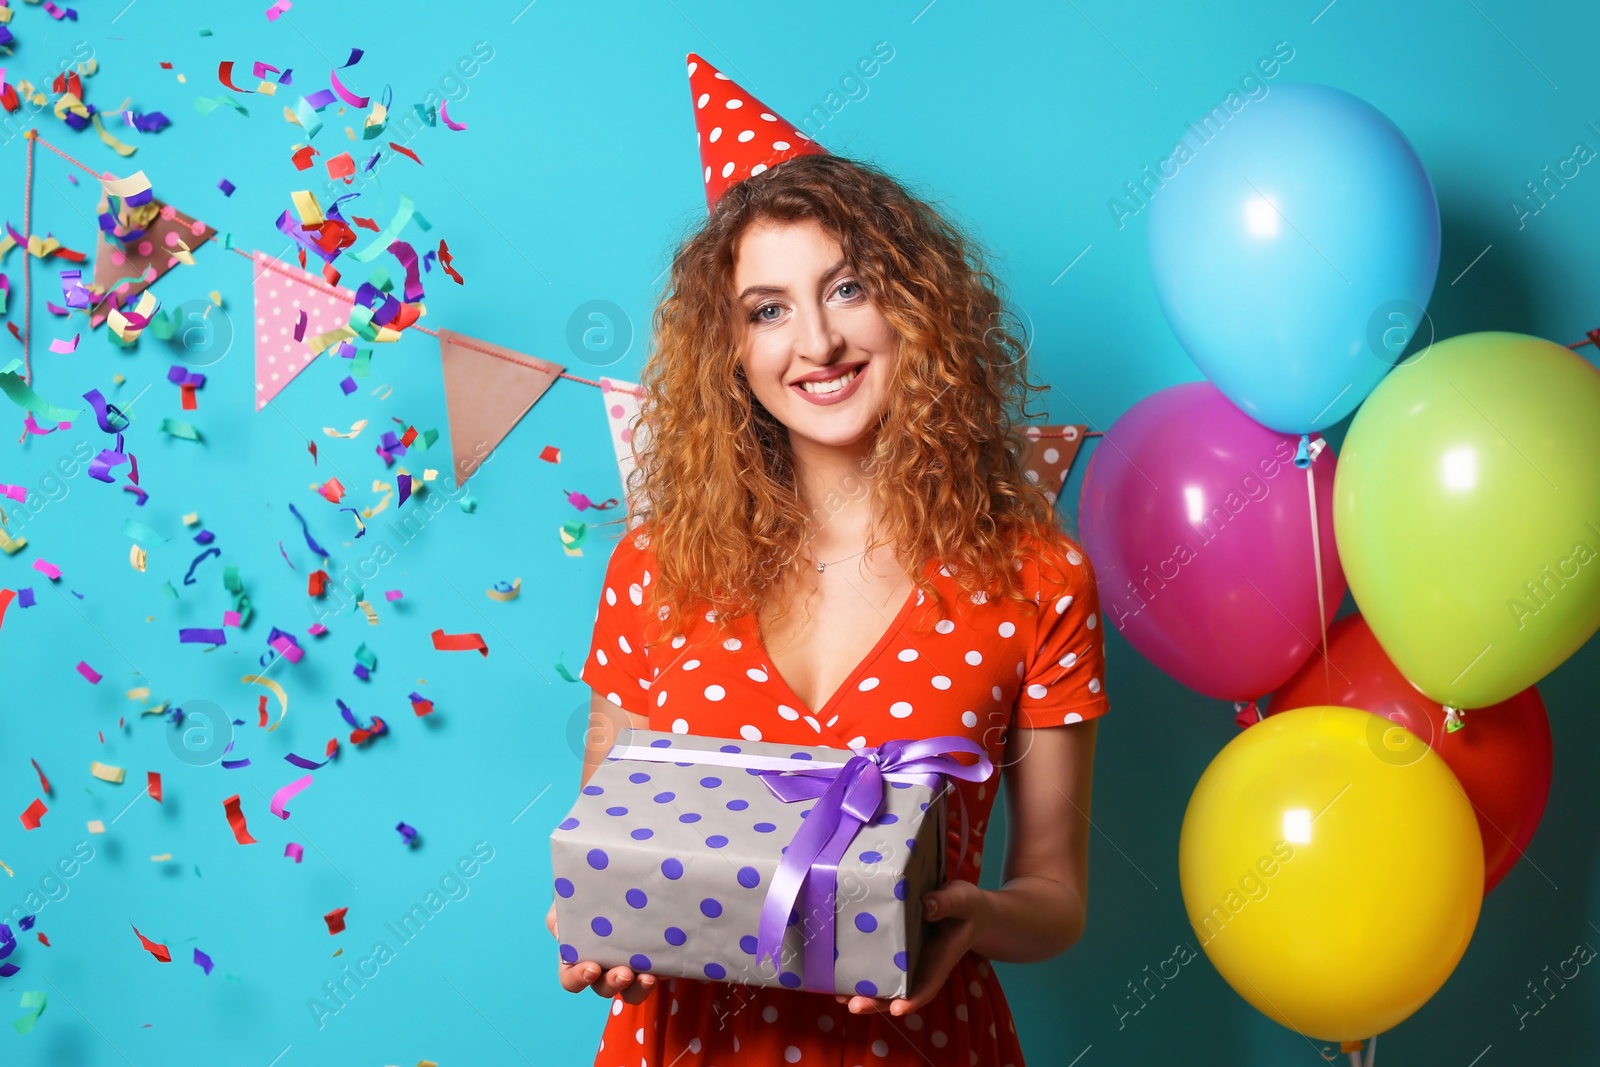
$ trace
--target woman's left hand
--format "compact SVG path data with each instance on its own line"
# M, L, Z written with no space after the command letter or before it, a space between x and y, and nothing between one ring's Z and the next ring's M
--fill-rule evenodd
M895 1017L919 1010L935 996L959 961L991 920L990 892L966 880L951 880L938 889L923 896L923 916L936 924L932 936L923 943L909 997L887 999L836 994L838 1003L847 1003L850 1011L857 1014L886 1010Z

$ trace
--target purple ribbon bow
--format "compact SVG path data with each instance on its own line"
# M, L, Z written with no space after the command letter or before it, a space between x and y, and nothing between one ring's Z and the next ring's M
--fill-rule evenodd
M837 866L860 829L875 819L883 807L885 773L917 776L913 780L937 789L942 776L976 782L988 779L994 768L981 747L965 737L946 735L917 740L892 740L877 748L862 749L841 765L821 765L801 770L757 772L774 795L785 802L814 798L818 800L785 850L764 900L757 937L756 963L772 956L776 967L790 911L799 899L803 916L816 916L817 926L802 922L806 946L803 963L803 985L811 991L834 992L835 932L834 900L837 887ZM978 763L966 766L947 755L958 751L978 756Z

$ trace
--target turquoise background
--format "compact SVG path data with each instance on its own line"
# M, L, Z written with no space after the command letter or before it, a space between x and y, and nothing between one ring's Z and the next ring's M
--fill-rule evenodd
M31 487L42 508L13 527L29 547L0 561L0 587L36 589L38 607L8 610L0 638L0 861L0 908L50 898L13 958L23 971L0 985L0 1022L18 1018L23 991L45 991L50 1005L28 1036L0 1024L0 1063L37 1064L588 1064L607 1004L559 990L544 915L550 899L547 836L576 789L585 687L561 679L584 660L611 533L594 530L581 559L563 552L560 525L614 515L574 510L564 494L621 495L598 389L564 379L551 389L468 485L476 513L448 505L405 538L380 514L366 539L307 486L338 475L359 507L388 473L371 449L391 420L447 430L436 343L420 334L378 349L356 395L338 390L345 368L318 361L261 413L253 412L249 263L210 244L155 287L167 308L218 289L244 334L208 373L198 412L184 414L166 377L175 349L148 336L126 351L95 330L72 356L45 351L62 327L43 311L61 262L35 267L35 385L67 407L93 387L133 405L129 437L150 503L84 476L46 481L62 455L111 444L87 413L67 432L0 444L0 482ZM1436 3L972 4L530 3L350 5L301 0L277 23L262 8L118 0L57 23L35 4L17 4L7 78L41 81L90 47L102 68L84 86L97 107L165 111L174 124L153 136L114 126L139 152L127 161L44 112L40 133L92 167L148 174L158 196L232 234L239 247L285 252L272 221L311 180L288 160L299 131L281 118L294 90L199 116L191 101L220 94L219 60L293 67L296 90L313 91L355 46L367 51L346 81L359 94L393 86L395 117L435 89L468 130L424 129L407 142L425 163L386 161L353 210L386 222L404 191L434 227L417 244L447 239L467 285L427 274L427 326L442 325L565 364L571 374L638 378L662 269L706 211L683 59L696 50L791 120L842 103L813 133L830 151L881 163L979 238L1033 331L1036 376L1051 382L1048 417L1103 429L1149 392L1200 376L1164 323L1148 275L1143 211L1117 225L1108 203L1282 40L1295 50L1275 81L1324 81L1368 99L1406 131L1433 179L1443 215L1443 254L1431 315L1439 336L1501 328L1572 342L1600 323L1600 171L1589 165L1520 223L1510 203L1581 140L1600 149L1593 4ZM1031 1064L1320 1064L1320 1047L1258 1015L1199 958L1133 1016L1130 987L1191 937L1177 880L1177 834L1190 788L1234 730L1231 708L1178 687L1113 634L1096 778L1088 930L1074 950L1046 964L1000 967ZM1600 1057L1600 980L1584 971L1519 1026L1530 990L1581 942L1597 943L1595 653L1592 642L1542 684L1556 740L1550 808L1526 858L1487 899L1473 943L1453 977L1417 1015L1380 1040L1379 1064L1579 1064ZM294 502L339 565L357 569L383 539L393 554L365 584L383 622L375 628L348 607L314 640L304 575L316 564L287 508ZM307 1004L417 903L482 842L492 855L321 1027ZM96 193L86 175L38 149L33 227L92 253ZM191 710L210 702L235 719L240 771L183 761L178 730L124 696L136 684ZM292 693L286 720L274 734L256 728L254 671L272 625L302 635L306 660L273 668ZM218 625L223 564L238 565L256 616L215 652L176 641L179 627ZM344 749L278 821L266 798L302 773L280 760L288 750L316 758L333 735ZM574 313L592 300L615 303L618 343L593 349L568 341ZM0 168L2 213L20 228L25 149L11 115ZM170 537L134 572L121 526L132 516ZM351 747L335 698L392 728L364 750ZM193 510L223 549L186 587ZM491 655L435 653L432 629L482 632ZM55 786L40 830L13 821L40 792L30 756ZM314 143L327 154L361 149L330 108ZM220 809L237 792L259 846L237 846ZM894 54L869 81L840 84L881 40ZM206 437L199 445L159 434L162 417L189 417ZM447 440L400 462L449 471ZM68 879L50 875L81 840L95 851ZM363 640L379 657L370 683L349 673ZM141 950L129 923L174 951L168 966ZM94 758L129 769L120 787L88 776ZM497 604L483 590L520 575L521 599ZM466 79L454 67L479 41L494 50ZM139 796L146 769L162 772L165 802ZM437 702L432 717L415 718L405 697L413 688ZM372 422L355 442L322 435L361 417ZM322 914L348 906L348 930L330 938ZM58 584L29 569L41 557L63 568ZM20 253L5 261L20 314ZM1431 901L1398 896L1394 923ZM1069 530L1085 460L1062 505ZM81 658L105 675L92 687L73 670ZM403 819L421 832L409 851L393 827ZM209 977L190 961L197 946L217 963ZM306 845L302 865L282 857L287 841ZM0 334L0 362L21 351Z

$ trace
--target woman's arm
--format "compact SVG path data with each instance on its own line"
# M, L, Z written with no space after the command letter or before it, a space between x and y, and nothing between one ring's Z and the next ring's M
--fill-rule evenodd
M592 694L588 728L585 734L585 746L584 759L579 788L585 785L613 746L619 733L625 728L648 730L649 723L648 716L628 711L597 694Z
M1008 833L1002 887L988 894L989 921L980 924L970 950L989 958L1011 962L1029 962L1051 958L1071 948L1081 935L1086 921L1089 818L1094 754L1098 717L1077 724L1041 729L1013 728L1007 742L1008 750L1022 753L1002 774L1006 789Z

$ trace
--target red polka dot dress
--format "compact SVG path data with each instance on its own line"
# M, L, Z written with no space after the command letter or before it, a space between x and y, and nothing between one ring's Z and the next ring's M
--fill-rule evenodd
M647 719L652 730L837 748L875 746L893 739L960 734L982 745L998 770L986 783L955 782L964 795L972 834L959 872L959 814L954 804L948 812L947 870L955 877L978 883L984 831L999 784L1009 727L1043 728L1086 720L1107 711L1101 611L1092 568L1078 545L1059 531L1032 540L1018 577L1042 609L1035 615L1005 597L962 594L947 569L930 562L925 571L944 597L943 609L914 587L887 630L822 708L811 709L795 696L767 656L753 615L732 621L732 637L719 631L709 610L676 627L665 607L660 618L647 618L642 604L655 567L645 525L623 536L610 558L582 677L596 693ZM854 1015L827 993L671 977L638 1006L614 997L594 1067L730 1067L741 1063L903 1067L1024 1064L1015 1026L995 971L986 959L969 951L925 1008L898 1018L884 1013Z

